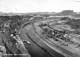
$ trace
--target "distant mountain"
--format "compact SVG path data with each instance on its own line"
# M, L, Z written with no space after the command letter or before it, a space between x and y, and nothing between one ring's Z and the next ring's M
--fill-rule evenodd
M0 12L0 16L9 16L18 15L22 16L21 15L25 16L29 15L36 16L40 15L41 16L71 16L76 18L80 18L80 13L75 12L72 10L64 10L61 12L38 12L26 13L8 13Z

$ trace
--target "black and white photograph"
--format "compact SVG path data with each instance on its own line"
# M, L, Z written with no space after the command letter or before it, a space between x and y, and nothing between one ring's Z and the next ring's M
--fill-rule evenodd
M0 0L0 57L80 57L80 0Z

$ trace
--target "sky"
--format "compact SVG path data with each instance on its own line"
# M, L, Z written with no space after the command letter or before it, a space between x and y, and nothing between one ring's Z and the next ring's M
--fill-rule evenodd
M80 0L0 0L0 12L12 12L21 13L34 12L59 12L63 10L74 10L76 12L80 12Z

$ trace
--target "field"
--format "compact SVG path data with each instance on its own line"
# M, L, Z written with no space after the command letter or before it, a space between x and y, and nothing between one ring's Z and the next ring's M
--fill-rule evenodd
M68 55L64 54L67 53L69 54L68 52L64 51L65 52L65 53L61 53L59 50L62 50L59 48L61 46L56 47L59 49L54 49L54 47L58 44L59 46L59 44L58 42L56 45L51 44L56 41L51 40L54 39L52 38L58 38L58 36L60 36L59 37L58 41L61 41L60 44L63 42L64 42L62 45L66 45L64 44L65 43L67 43L62 40L59 39L63 39L65 40L64 38L60 38L60 37L65 34L61 32L64 31L65 31L66 34L68 34L67 38L72 37L70 38L72 42L68 42L71 43L75 43L71 46L70 46L71 48L76 47L80 49L80 37L79 39L80 35L79 36L80 32L80 14L72 11L70 10L66 10L58 13L52 12L54 13L45 12L29 13L6 13L0 14L0 54L1 52L2 56L13 57L57 57L62 56L60 57L65 57L65 56L66 55L66 57L69 57ZM70 55L72 57L80 57L80 56L76 55L74 51L73 52L74 55L73 56L71 52ZM53 30L57 31L54 33L56 34L55 37L53 36L52 31L52 30L55 31ZM57 36L57 33L59 34L61 34ZM63 51L65 48L64 46L64 49L62 49ZM48 41L49 39L50 41L50 42ZM44 33L43 31L44 31L45 31ZM43 33L42 35L42 31Z

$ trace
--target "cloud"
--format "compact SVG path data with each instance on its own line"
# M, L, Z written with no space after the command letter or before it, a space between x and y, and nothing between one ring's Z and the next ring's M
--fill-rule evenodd
M50 12L55 11L59 12L60 11L65 10L68 9L66 10L72 9L70 10L80 11L79 8L80 10L80 3L73 2L76 0L2 0L0 3L0 11L7 12L40 12L49 11Z

